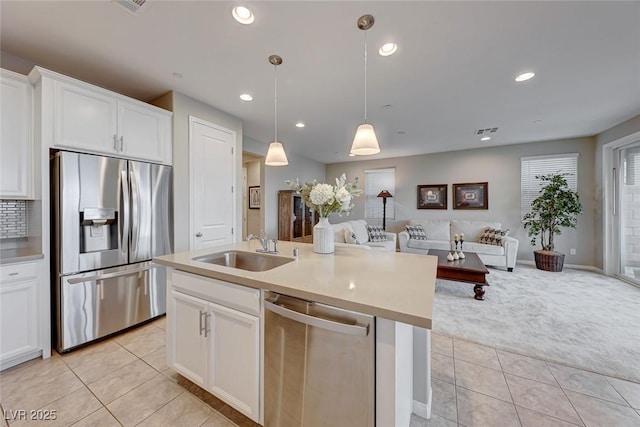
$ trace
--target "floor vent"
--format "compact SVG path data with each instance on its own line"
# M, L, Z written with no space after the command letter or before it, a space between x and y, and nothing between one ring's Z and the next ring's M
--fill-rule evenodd
M479 129L474 132L476 136L477 135L481 135L492 134L498 131L498 127L492 127L494 128L489 128Z
M118 4L126 9L130 12L134 14L136 14L140 11L147 1L148 0L112 0L117 4Z

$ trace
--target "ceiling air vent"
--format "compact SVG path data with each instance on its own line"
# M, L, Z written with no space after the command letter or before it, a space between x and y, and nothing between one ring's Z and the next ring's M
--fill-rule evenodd
M489 128L479 129L474 132L475 135L483 135L492 134L498 131L498 127L492 127L494 128Z
M126 9L130 12L136 15L145 4L147 0L112 0L117 4L118 4Z

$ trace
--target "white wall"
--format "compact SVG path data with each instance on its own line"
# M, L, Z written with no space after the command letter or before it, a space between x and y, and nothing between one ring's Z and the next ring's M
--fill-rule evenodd
M242 184L242 157L243 129L241 120L211 106L177 92L172 91L152 101L150 103L174 112L173 119L173 165L174 187L174 252L189 251L190 232L189 225L190 209L189 190L189 116L193 116L236 132L236 188ZM242 238L242 191L237 191L235 213L236 211L236 221L235 234L237 241Z
M290 188L283 182L288 179L298 179L302 182L310 181L316 179L321 182L325 180L325 165L316 161L300 156L287 149L286 143L285 148L289 162L288 166L277 167L263 166L264 175L262 181L262 209L264 216L265 231L269 237L277 237L278 233L278 191ZM245 136L243 146L244 151L258 155L265 156L268 148L268 143L261 142Z
M387 230L393 232L402 231L407 221L412 218L484 220L501 222L504 228L510 228L512 236L520 240L518 259L533 260L533 250L539 248L530 245L530 240L521 224L520 211L520 157L525 156L578 152L578 189L585 212L579 217L577 230L565 230L556 241L556 250L566 253L566 264L595 265L594 203L594 160L595 138L589 137L493 147L377 160L366 160L327 165L326 172L327 180L332 180L345 172L349 181L357 176L360 181L359 187L364 189L364 171L368 169L396 167L396 193L387 203L395 203L396 220L387 220ZM489 210L452 210L452 183L488 182ZM448 210L417 210L417 184L448 184ZM350 218L364 218L364 196L355 200L355 208ZM332 217L331 222L337 222L351 219L346 217ZM569 248L577 249L576 255L569 255Z

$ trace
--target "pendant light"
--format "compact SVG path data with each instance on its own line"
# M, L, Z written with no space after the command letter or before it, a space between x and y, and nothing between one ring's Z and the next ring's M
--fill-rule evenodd
M365 32L364 55L364 85L365 89L364 94L364 123L359 126L356 132L351 149L350 153L354 155L370 155L379 153L380 149L373 125L367 123L367 42L366 31L373 26L375 21L373 15L363 15L357 20L357 27Z
M288 165L288 160L282 144L278 141L277 128L277 66L283 63L283 61L281 57L277 55L271 55L268 59L270 64L274 65L274 141L270 143L265 161L265 165L270 166L284 166Z

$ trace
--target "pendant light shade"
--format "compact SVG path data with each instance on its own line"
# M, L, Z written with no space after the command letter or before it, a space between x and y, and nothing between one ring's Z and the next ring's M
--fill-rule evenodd
M364 55L364 123L360 125L357 129L350 152L352 155L372 155L380 152L379 144L373 126L367 123L367 46L366 31L372 27L375 21L373 15L363 15L357 20L357 27L365 32Z
M274 141L270 143L265 160L265 165L270 166L284 166L288 165L288 160L282 144L278 141L277 130L277 66L283 63L283 61L281 57L277 55L271 55L268 59L270 64L274 65Z
M284 166L288 165L288 160L282 144L279 142L275 141L270 143L268 151L266 157L265 161L265 165L272 166Z
M364 123L358 127L355 135L350 153L356 155L371 155L379 153L380 149L374 129L371 124Z

